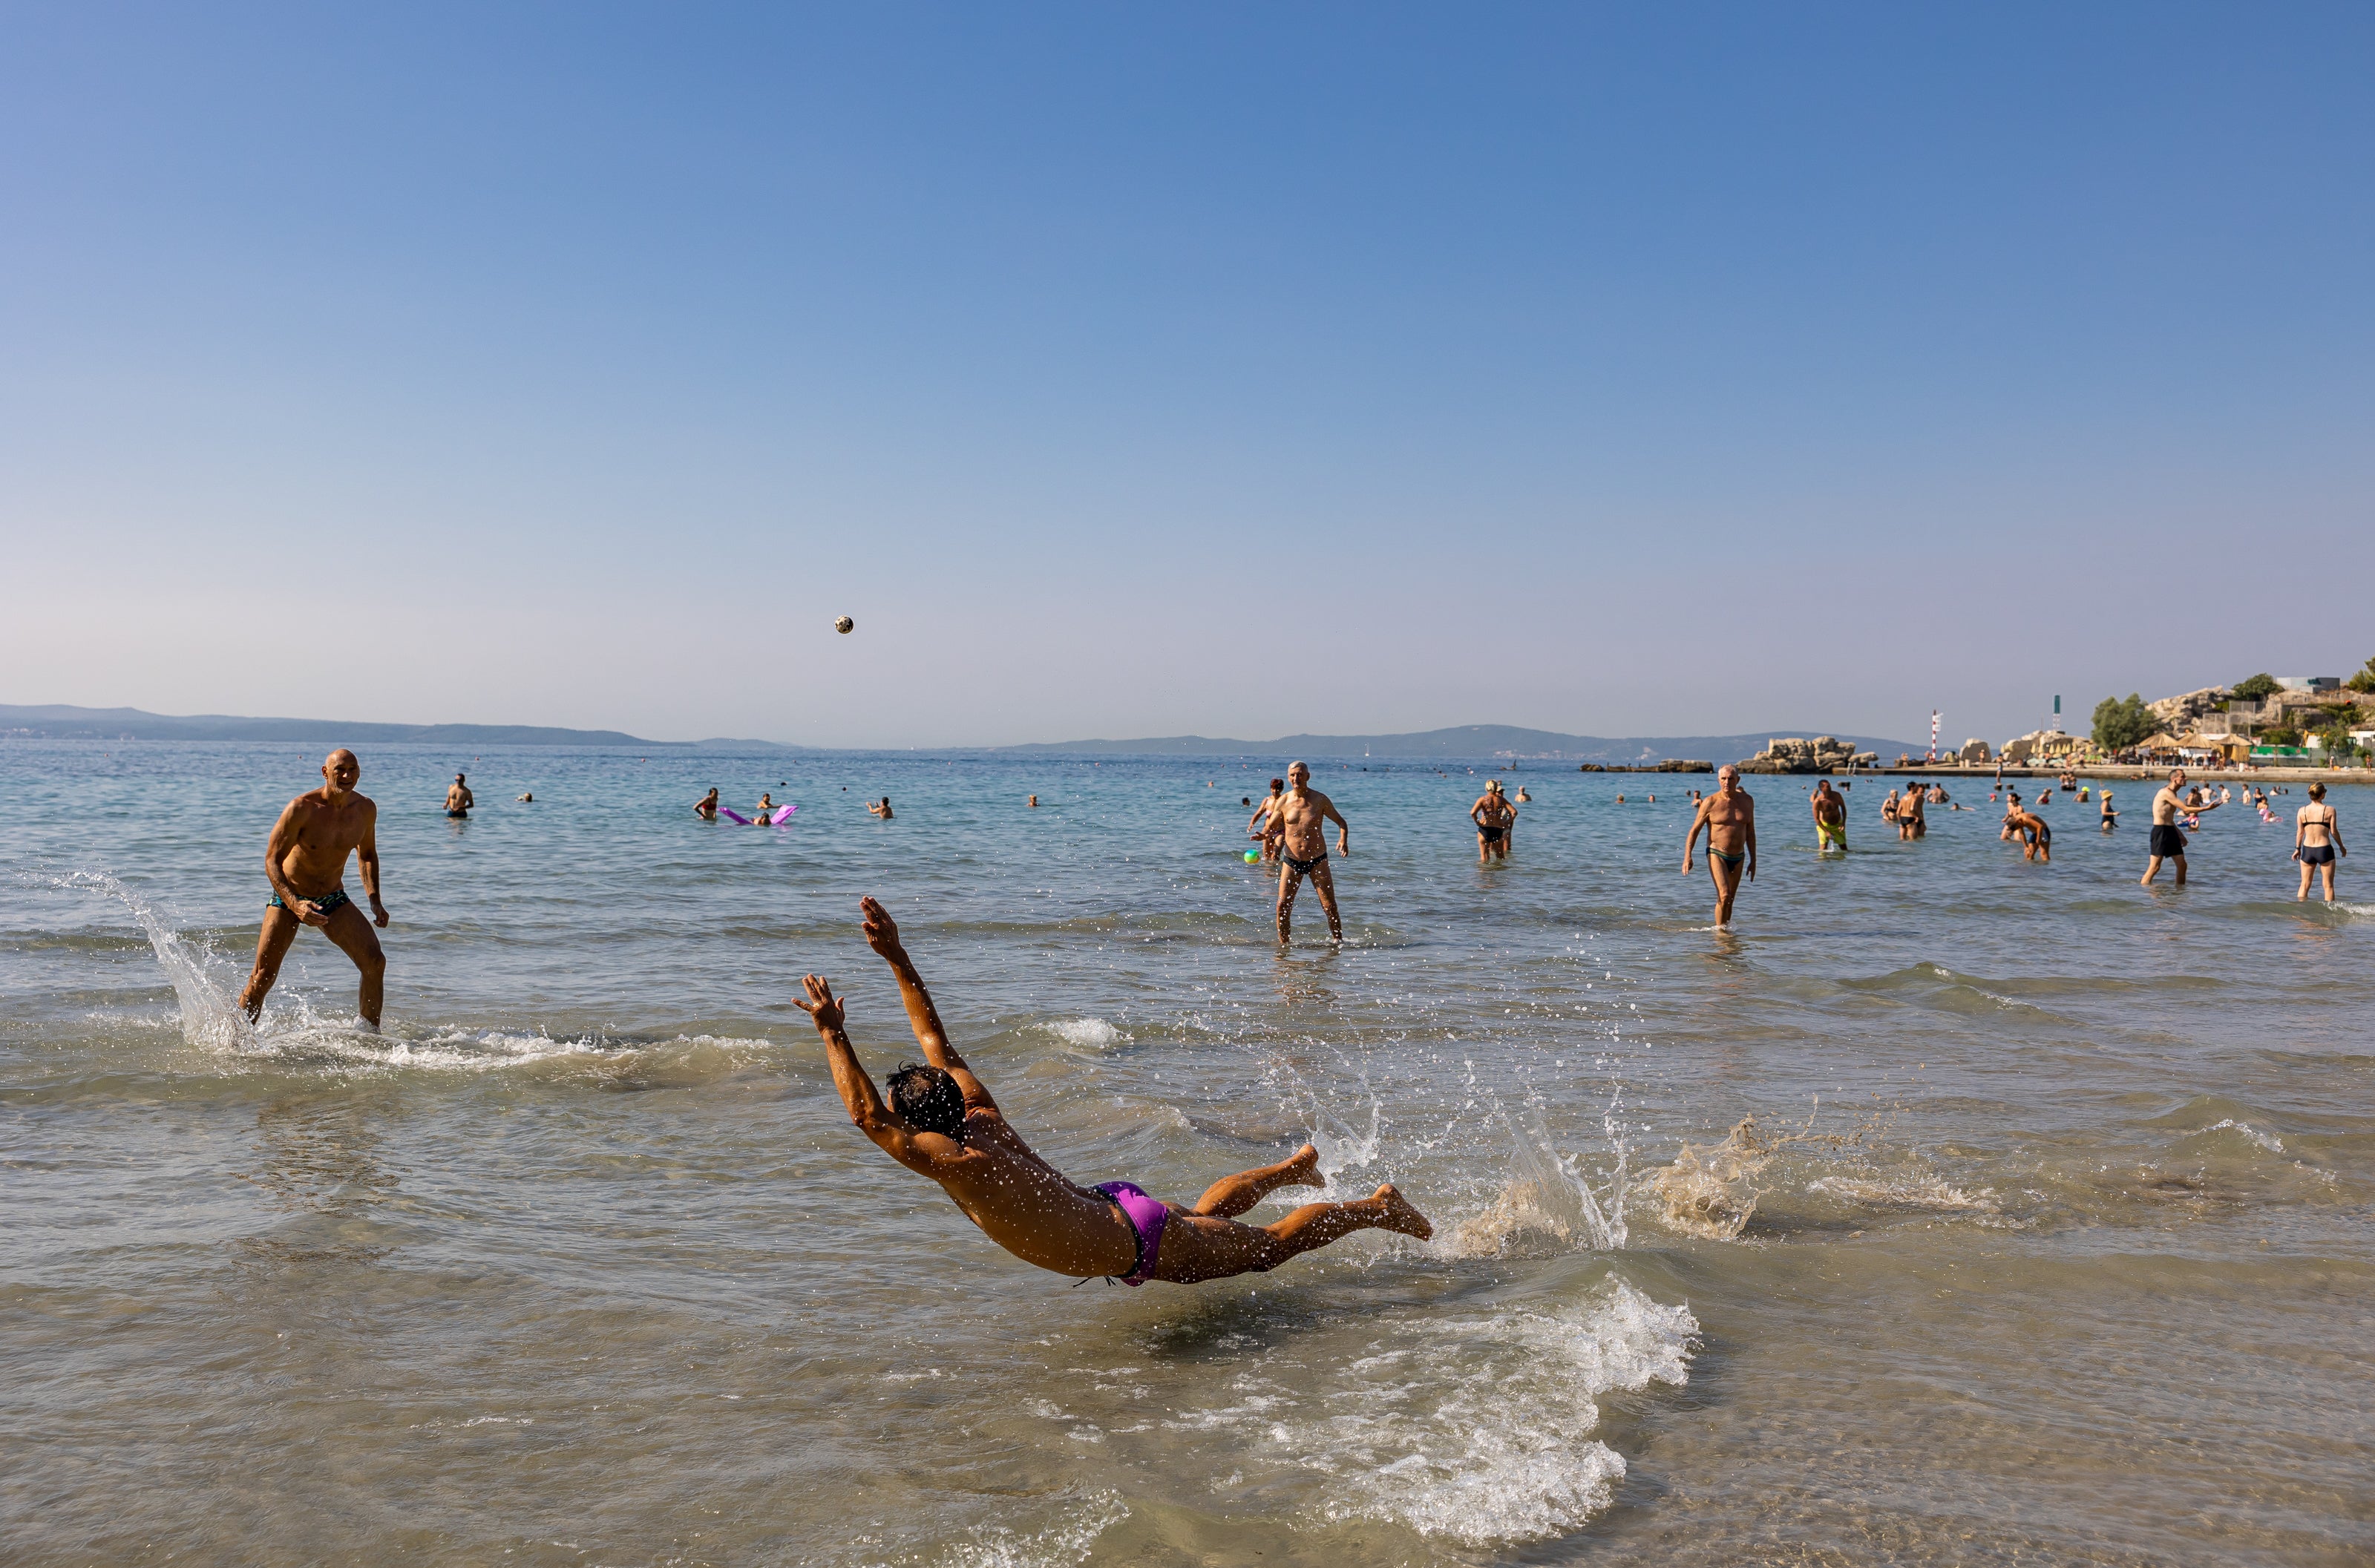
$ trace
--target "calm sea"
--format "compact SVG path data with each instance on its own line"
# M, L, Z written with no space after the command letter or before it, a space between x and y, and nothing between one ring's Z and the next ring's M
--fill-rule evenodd
M2147 789L2116 785L2127 823L2108 839L2065 797L2050 867L2001 844L1983 785L1915 845L1882 836L1876 781L1851 790L1851 854L1818 859L1800 779L1757 779L1764 860L1731 935L1714 933L1705 871L1682 874L1683 781L1521 765L1324 764L1317 780L1352 819L1341 951L1306 893L1293 949L1272 946L1266 878L1243 862L1245 806L1288 758L1218 761L365 749L393 923L385 1035L355 1030L352 968L314 932L301 936L260 1031L231 1020L265 893L264 836L321 760L310 747L0 742L0 1555L11 1563L2360 1563L2374 1558L2375 892L2345 859L2338 907L2296 905L2290 833L2235 806L2204 819L2189 889L2140 890ZM1363 1236L1265 1276L1193 1288L1079 1285L1013 1262L849 1127L794 994L809 969L854 992L852 1034L877 1073L916 1055L887 976L857 936L864 892L892 905L955 1035L1025 1135L1081 1182L1127 1177L1175 1198L1313 1139L1340 1194L1395 1180L1438 1224L1433 1244ZM1464 814L1489 770L1530 790L1510 862L1480 870ZM800 808L787 831L703 825L688 807L712 783L744 810L763 788ZM484 805L467 824L441 815L443 782L462 767ZM2368 793L2336 791L2345 838L2375 843Z

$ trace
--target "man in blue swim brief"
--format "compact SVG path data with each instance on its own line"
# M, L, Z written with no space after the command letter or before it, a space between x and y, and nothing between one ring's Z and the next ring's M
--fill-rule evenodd
M323 765L324 786L292 799L277 822L267 843L266 865L270 890L253 968L239 1002L251 1022L256 1021L288 950L301 925L316 926L354 961L360 972L358 1010L368 1028L378 1029L382 1014L385 961L372 927L387 925L389 915L380 898L380 863L375 845L376 804L355 790L361 769L353 752L342 749L331 753ZM356 855L372 915L366 920L341 885L349 855Z
M1025 1262L1081 1279L1103 1276L1135 1286L1152 1279L1184 1284L1266 1269L1359 1230L1379 1227L1424 1240L1432 1226L1389 1183L1362 1200L1305 1203L1268 1227L1246 1224L1235 1219L1282 1185L1324 1186L1311 1144L1283 1161L1229 1176L1209 1188L1193 1208L1156 1200L1128 1181L1081 1187L1038 1156L1006 1120L980 1080L950 1044L936 1010L887 911L870 896L861 902L867 942L892 968L912 1028L929 1066L904 1066L889 1077L887 1102L859 1063L845 1031L844 1005L822 976L808 974L802 1001L824 1041L834 1082L857 1126L903 1166L939 1182L953 1202L991 1239Z

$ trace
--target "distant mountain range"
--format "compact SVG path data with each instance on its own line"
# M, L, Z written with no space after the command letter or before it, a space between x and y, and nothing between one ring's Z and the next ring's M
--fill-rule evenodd
M1812 737L1823 731L1778 729L1722 736L1606 737L1564 734L1507 725L1471 725L1403 734L1325 736L1304 734L1264 741L1185 737L1081 741L998 748L1002 753L1058 752L1137 755L1247 755L1341 758L1367 756L1401 759L1496 758L1613 763L1691 758L1719 762L1741 760L1762 750L1775 735ZM1837 737L1888 757L1925 748L1884 737L1840 735Z
M1273 758L1500 759L1615 763L1684 759L1730 762L1755 754L1775 735L1814 736L1821 732L1807 728L1717 736L1612 737L1572 735L1505 725L1471 725L1403 734L1321 736L1304 734L1260 741L1188 736L960 749L976 753L1178 756L1260 756ZM98 709L63 705L0 706L0 737L313 742L325 744L410 743L455 746L573 746L649 749L819 749L762 740L717 738L693 742L654 741L621 732L526 725L415 725L220 715L169 716L129 708ZM1837 737L1886 757L1923 749L1913 742L1842 734Z
M717 739L696 742L656 742L620 732L526 725L409 725L294 718L264 718L224 715L168 716L129 708L98 709L64 705L18 706L0 704L0 737L15 734L44 738L315 742L325 744L420 743L468 747L497 746L578 746L647 749L794 749L765 741Z

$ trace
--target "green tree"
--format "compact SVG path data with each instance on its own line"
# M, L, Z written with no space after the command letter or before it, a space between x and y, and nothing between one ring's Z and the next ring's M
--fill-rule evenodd
M2330 759L2337 762L2346 760L2357 749L2350 735L2354 721L2346 713L2333 719L2320 734L2319 737Z
M2235 684L2229 691L2234 700L2256 702L2264 701L2281 689L2275 678L2265 673L2259 673Z
M2363 693L2375 692L2375 658L2370 658L2362 669L2347 678L2345 684L2350 690Z
M2287 725L2279 725L2269 728L2260 734L2259 739L2267 745L2283 748L2298 747L2303 739L2301 730Z
M2137 692L2123 700L2109 696L2098 702L2093 713L2092 736L2096 745L2107 751L2125 750L2152 735L2158 722Z

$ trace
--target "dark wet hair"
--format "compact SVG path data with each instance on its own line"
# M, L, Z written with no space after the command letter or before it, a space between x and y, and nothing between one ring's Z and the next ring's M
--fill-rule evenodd
M1273 777L1270 782L1271 792L1276 793L1282 791L1284 787L1284 782L1282 778Z
M961 1091L951 1074L940 1067L904 1063L886 1079L892 1106L901 1118L917 1130L934 1132L954 1138L962 1137L965 1109Z

